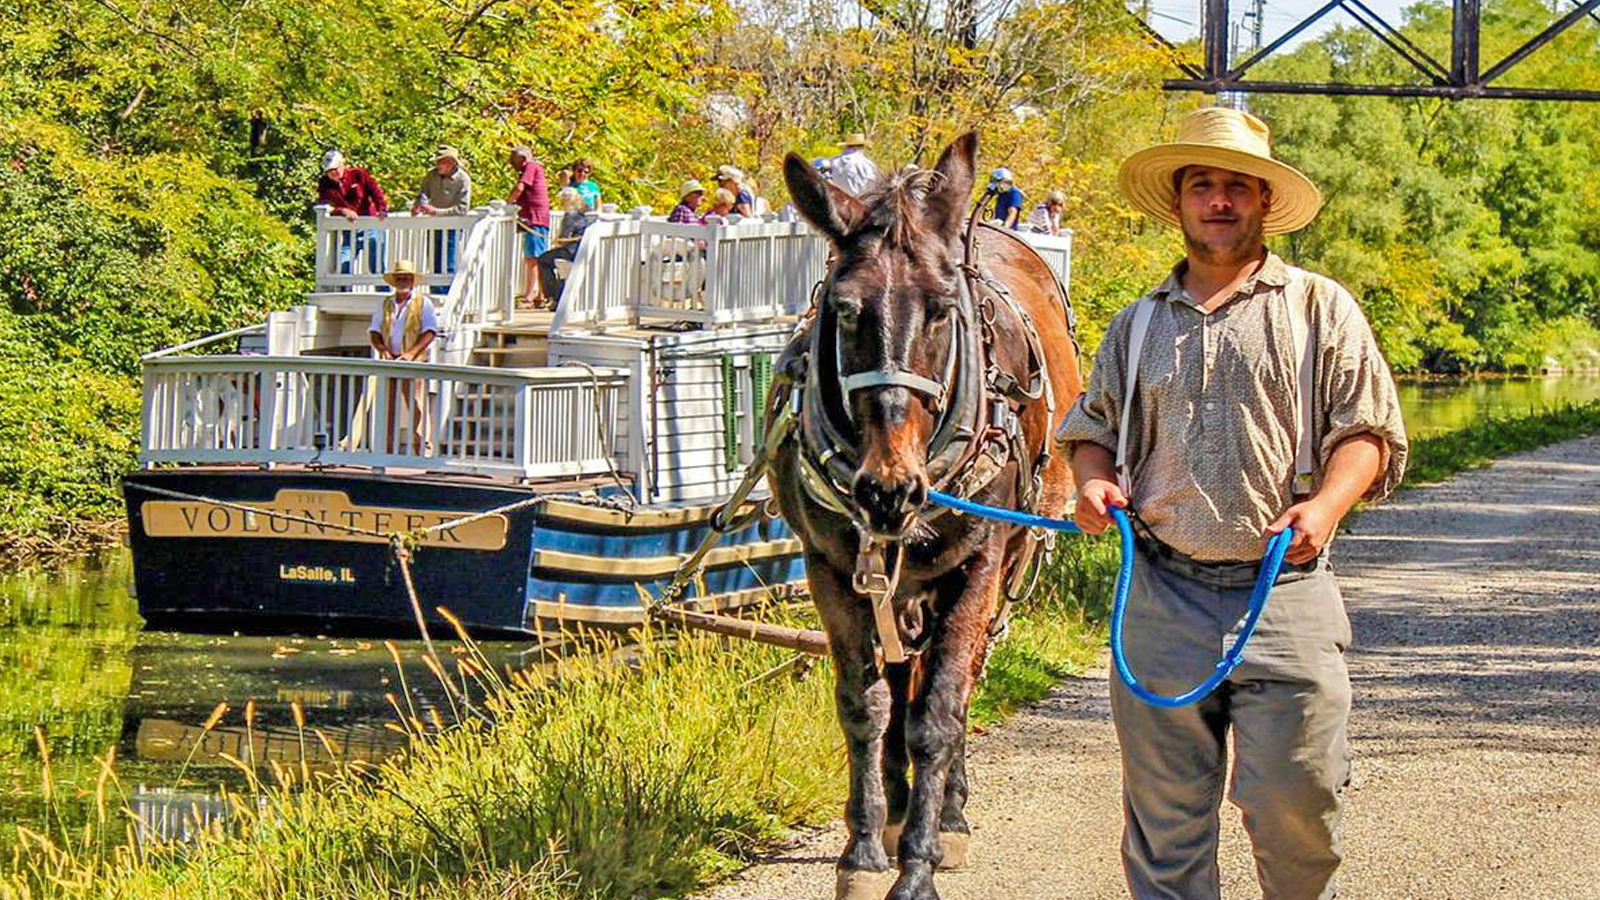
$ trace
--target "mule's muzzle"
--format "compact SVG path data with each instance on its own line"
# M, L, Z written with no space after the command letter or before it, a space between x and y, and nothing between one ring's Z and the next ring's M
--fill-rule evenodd
M920 472L884 478L862 470L855 475L852 485L852 496L874 538L898 539L910 525L927 501L929 486L926 476Z

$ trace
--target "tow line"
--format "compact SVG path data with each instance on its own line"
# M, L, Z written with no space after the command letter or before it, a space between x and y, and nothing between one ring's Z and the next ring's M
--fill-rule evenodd
M1121 535L1121 564L1115 588L1110 640L1113 662L1120 679L1135 696L1154 707L1179 708L1196 702L1210 695L1237 667L1244 651L1255 630L1271 589L1275 585L1293 535L1292 526L1271 537L1249 601L1249 609L1239 635L1217 663L1209 677L1195 687L1176 695L1161 695L1140 684L1127 662L1124 650L1124 622L1131 585L1133 560L1135 555L1134 536L1128 512L1113 506L1110 511ZM935 491L929 491L929 500L956 511L1030 527L1044 528L1060 532L1082 534L1082 529L1071 521L984 505Z

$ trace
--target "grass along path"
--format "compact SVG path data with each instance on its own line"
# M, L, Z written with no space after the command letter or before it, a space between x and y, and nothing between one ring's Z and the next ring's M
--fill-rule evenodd
M494 728L464 712L453 722L416 720L402 695L396 725L411 735L410 753L375 767L355 766L309 777L279 767L252 777L251 789L234 798L233 822L187 847L134 846L123 787L107 769L94 792L95 819L86 826L17 831L14 858L0 862L0 898L358 898L651 898L680 896L729 872L800 824L832 819L843 799L844 759L826 662L805 678L762 676L791 659L783 650L692 635L647 647L627 666L604 653L562 663L552 671L503 680L469 657L454 661L485 684ZM1103 643L1100 626L1116 545L1107 541L1065 540L1033 601L1016 613L1009 638L996 650L973 716L976 723L994 723L1009 711L1043 697L1057 681L1096 659ZM310 722L305 740L319 740Z

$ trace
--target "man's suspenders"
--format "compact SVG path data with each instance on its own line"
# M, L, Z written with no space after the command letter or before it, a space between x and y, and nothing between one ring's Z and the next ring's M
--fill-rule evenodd
M1297 386L1295 392L1295 416L1297 423L1293 493L1296 497L1310 496L1315 468L1315 449L1313 445L1315 342L1312 335L1307 279L1291 279L1284 292L1297 366ZM1119 421L1115 465L1118 483L1125 496L1132 497L1128 443L1140 361L1151 318L1159 301L1147 296L1138 301L1133 312L1128 341L1127 370L1124 387L1124 400Z

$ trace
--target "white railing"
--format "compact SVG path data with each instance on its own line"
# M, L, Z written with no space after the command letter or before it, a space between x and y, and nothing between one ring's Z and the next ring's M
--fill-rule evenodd
M1014 232L1039 253L1060 280L1063 286L1070 289L1072 234L1071 229L1062 229L1060 235L1052 235L1022 231Z
M675 224L656 219L600 220L586 231L573 264L552 333L574 325L597 326L682 321L711 325L767 321L805 311L813 287L823 274L829 249L825 239L802 223L744 219L703 226Z
M618 464L613 452L626 414L627 374L616 369L548 369L508 373L485 368L322 357L263 357L221 356L153 359L145 364L141 463L275 464L317 463L493 474L527 478L601 474Z
M401 259L409 260L419 269L418 284L428 287L449 285L452 281L450 254L453 246L457 269L467 261L464 252L468 234L474 224L487 217L505 217L503 202L474 210L463 216L414 216L399 211L383 217L356 217L352 219L332 214L328 206L318 206L315 269L316 291L378 290L383 284L383 275L389 265Z
M443 347L430 353L431 360L463 365L469 360L477 339L476 326L495 321L510 321L513 317L520 257L519 238L514 210L497 200L490 205L488 212L473 223L459 252L455 274L447 294L437 309Z

